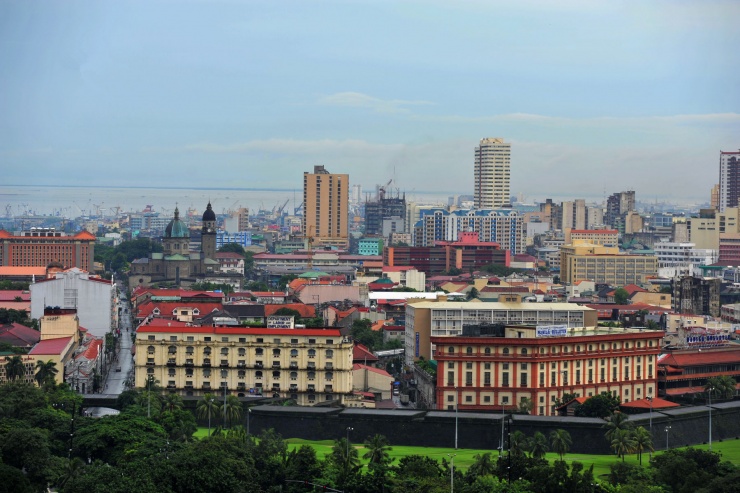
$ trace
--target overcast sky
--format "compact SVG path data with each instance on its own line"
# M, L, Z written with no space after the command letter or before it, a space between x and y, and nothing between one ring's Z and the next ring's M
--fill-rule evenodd
M740 2L735 0L605 1L592 0L442 1L152 1L18 1L0 1L0 171L5 183L30 184L302 188L302 173L321 163L334 173L349 173L351 182L370 187L394 177L400 190L472 194L473 150L482 137L503 137L512 143L512 191L536 200L548 197L600 197L607 193L634 188L640 199L708 200L710 187L718 181L719 151L740 149Z

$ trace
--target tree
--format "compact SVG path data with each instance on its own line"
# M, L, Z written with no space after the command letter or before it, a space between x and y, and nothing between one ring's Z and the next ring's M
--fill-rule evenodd
M572 439L569 433L565 430L561 429L557 429L552 431L550 435L550 444L553 451L559 455L561 462L563 459L565 454L569 451L572 444Z
M478 290L474 287L472 287L468 292L466 297L467 299L468 300L477 299L479 295L479 294Z
M162 403L164 409L171 412L180 409L182 409L183 405L182 399L179 395L174 393L170 393L165 396Z
M619 458L621 456L623 462L624 462L626 454L630 453L635 450L636 444L635 440L633 439L631 430L625 429L616 429L611 435L610 446L616 453Z
M522 414L529 414L533 408L535 406L534 405L533 401L529 398L522 398L519 403L518 406L518 412Z
M212 393L206 393L196 406L196 412L199 419L208 419L209 423L209 437L210 435L210 421L213 417L218 416L219 412L220 406Z
M21 356L16 355L11 357L6 357L5 371L8 380L13 381L21 379L25 376L26 370Z
M642 455L643 451L648 451L652 452L654 449L651 436L649 432L643 427L639 427L635 429L633 434L634 446L634 450L638 455L640 465L642 465Z
M49 360L45 362L40 360L38 360L36 364L36 370L35 379L39 386L48 385L53 387L55 384L56 375L59 373L56 367L56 362Z
M243 410L242 404L238 397L232 395L228 395L223 406L223 412L225 419L229 426L232 426L234 422L237 422L241 419ZM223 424L226 426L226 423Z
M613 412L619 408L620 403L620 399L607 392L602 392L601 394L590 397L582 404L578 406L575 411L575 415L579 417L589 417L604 418L610 416Z
M364 445L367 451L362 458L368 460L369 466L372 470L373 465L381 465L388 464L390 460L389 452L391 448L386 437L377 433L376 435L369 437L365 440Z
M244 256L246 253L243 247L237 243L227 243L218 249L219 252L228 252L237 253Z
M477 454L473 457L474 461L468 470L468 474L475 476L485 476L494 474L496 470L496 465L492 458L492 454L488 452L483 454Z
M705 392L710 392L711 388L712 395L719 399L731 399L734 397L736 390L736 382L734 378L730 376L725 375L721 376L710 377L704 387Z
M617 433L621 431L628 430L631 428L631 423L628 422L628 417L626 414L619 412L614 412L609 418L603 428L607 430L604 437L611 443L617 437Z
M547 439L543 433L538 431L529 440L528 446L531 457L538 459L544 458L549 449Z
M509 434L509 451L512 455L517 456L523 456L526 449L527 443L527 437L521 430L517 430Z
M618 288L614 293L615 304L620 305L624 305L628 303L629 297L629 292L623 288Z

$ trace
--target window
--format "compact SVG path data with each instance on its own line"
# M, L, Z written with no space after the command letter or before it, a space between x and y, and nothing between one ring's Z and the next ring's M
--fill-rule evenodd
M484 369L486 370L490 370L491 368L491 363L484 363Z
M522 370L527 370L527 365L529 364L525 363L521 363L520 367L521 367Z
M316 350L314 349L309 349L308 352L308 357L311 358L315 358L316 352Z
M449 348L448 346L448 352L449 354L453 354L454 352L454 347L450 346Z
M472 403L472 396L465 396L465 402L470 403Z
M467 362L466 365L466 369L472 369L473 367L473 363L471 362Z
M491 349L490 347L486 347L484 350L484 354L489 355L491 354Z
M333 350L326 350L326 358L333 358Z
M503 347L502 353L505 354L509 354L509 349L510 348L506 347L504 349Z
M490 403L491 401L491 397L489 396L484 396L483 401L486 403Z
M471 372L466 372L466 385L468 386L472 386L473 384L473 373Z
M491 376L490 372L484 372L484 385L486 386L490 386L491 384Z
M509 373L507 372L503 372L502 375L502 386L506 386L505 387L509 386Z
M527 387L528 385L528 374L526 373L521 373L520 376L520 387Z
M523 355L527 355L528 353L528 352L526 348L522 348L521 350L521 354Z
M290 353L290 357L293 358L297 357L298 355L298 350L296 349L291 349Z
M258 356L262 356L264 353L264 352L263 348L256 348L255 350L255 354Z
M296 380L297 378L297 372L293 371L294 372L290 372L290 379L292 380Z
M448 368L450 369L454 369L455 365L455 363L453 362L448 362Z
M333 378L333 372L326 372L325 375L325 379L329 381L331 381Z
M466 347L466 354L468 355L472 355L473 353L473 348L471 347Z
M450 402L454 402L454 395L448 395L447 397L447 401Z

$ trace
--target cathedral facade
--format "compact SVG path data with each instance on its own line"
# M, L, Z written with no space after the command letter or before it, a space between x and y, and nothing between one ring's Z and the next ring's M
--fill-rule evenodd
M179 216L179 209L175 208L175 216L166 227L164 236L162 240L163 252L150 253L147 257L134 260L131 264L131 268L129 276L129 285L132 289L138 286L149 286L154 285L186 287L195 282L201 282L220 277L219 261L215 260L216 254L216 241L217 225L216 216L209 201L202 218L201 239L201 251L189 251L190 233L188 228Z

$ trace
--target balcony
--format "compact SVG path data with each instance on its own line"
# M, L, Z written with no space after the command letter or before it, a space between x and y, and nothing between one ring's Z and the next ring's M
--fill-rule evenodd
M324 392L329 393L333 392L333 386L331 385L325 385Z
M210 384L204 384L202 387L203 390L211 390L211 388Z
M263 364L261 363L255 363L254 366L255 369L261 369L263 368Z
M220 367L224 368L229 366L229 364L227 360L221 360L220 365Z
M174 389L177 387L173 384L168 384L167 387L167 389Z
M207 358L203 360L203 362L202 366L205 367L211 367L211 360L208 358Z
M297 385L290 385L289 390L291 392L297 392L298 390L298 389Z
M328 370L332 370L333 368L333 364L331 363L326 363L325 365L325 369Z
M279 386L272 385L274 386L271 389L272 392L280 392L280 390L281 390Z
M193 389L193 385L187 385L187 384L183 387L188 390L192 390Z
M273 362L272 364L272 368L274 369L278 368L278 370L281 366L279 362Z
M194 365L193 360L191 359L187 359L185 362L184 366L189 367L193 367Z
M237 384L237 390L245 390L246 388L246 384L243 382L241 382Z
M291 364L290 362L289 368L293 370L298 369L298 364L296 362L292 362Z
M169 359L166 364L166 365L170 367L175 366L176 366L176 360L174 359Z
M315 392L315 385L311 384L309 384L307 390L309 392Z
M309 362L307 368L311 370L315 369L316 367L315 363L313 362Z
M244 363L238 363L237 366L237 368L246 368L246 364Z

